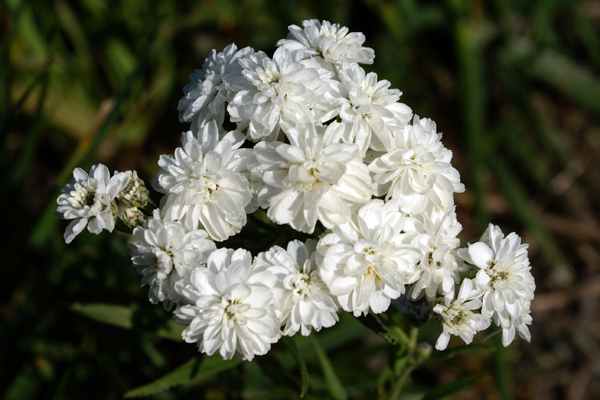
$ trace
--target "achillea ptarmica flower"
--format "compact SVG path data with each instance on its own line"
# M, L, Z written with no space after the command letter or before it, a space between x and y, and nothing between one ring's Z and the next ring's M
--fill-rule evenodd
M476 287L483 292L483 299L482 314L488 317L494 316L500 320L502 328L513 329L513 334L507 336L514 336L514 326L522 326L519 332L524 331L523 316L529 315L524 306L534 298L535 284L528 258L528 244L521 244L521 238L515 233L511 233L505 237L499 227L490 224L482 236L480 241L470 245L465 249L460 249L459 254L465 261L479 268L475 278ZM527 339L526 333L521 335Z
M402 92L397 89L389 89L391 83L386 80L377 81L377 74L371 72L367 74L358 64L343 64L338 70L340 82L334 86L335 90L329 92L333 101L339 103L339 115L342 121L353 125L349 140L359 145L363 154L369 147L378 151L385 151L389 149L393 140L391 130L402 127L409 122L413 112L407 105L398 102Z
M361 47L365 40L365 36L359 32L355 32L349 33L348 27L342 27L338 24L332 24L327 21L321 22L315 19L303 21L304 29L294 25L289 26L289 33L287 39L280 40L277 44L290 50L291 51L300 53L301 58L314 57L321 57L326 61L334 64L342 62L372 64L375 56L373 49L366 47Z
M57 198L58 207L55 213L63 219L70 219L74 220L67 226L64 236L65 242L69 243L87 226L89 233L98 234L104 229L113 232L117 208L115 199L121 190L128 184L130 177L127 173L118 173L111 177L108 168L101 164L96 164L90 170L89 176L82 168L76 168L73 172L73 179L62 190L62 194Z
M412 124L393 131L393 141L391 147L387 148L387 153L373 161L369 166L369 170L375 174L374 179L377 195L385 195L386 199L393 198L397 200L404 212L412 214L422 213L429 203L444 211L450 211L454 204L453 193L459 193L464 191L464 186L460 181L459 172L451 166L452 152L444 147L441 141L442 133L436 133L436 125L432 120L415 116Z
M157 175L154 185L156 190L166 194L161 203L164 219L169 220L180 220L187 230L194 230L200 227L206 230L211 238L217 241L222 241L239 232L246 223L245 207L249 204L252 198L248 181L240 171L245 170L247 159L252 156L252 149L239 149L243 142L243 136L235 131L229 132L220 142L217 124L213 120L203 127L196 138L190 131L182 134L182 147L176 149L174 156L161 155L158 165L163 169Z
M372 200L360 209L350 222L334 227L331 232L319 241L318 248L322 260L320 264L320 275L345 311L353 312L356 317L370 312L381 313L388 309L391 301L405 292L405 285L412 283L419 277L416 264L422 253L416 248L402 243L405 216L399 211L396 201L385 203L381 200Z
M142 275L142 285L149 285L148 297L154 305L162 301L165 309L169 309L183 298L184 302L189 302L180 289L185 287L193 270L204 267L210 254L217 249L214 242L210 241L206 232L200 229L187 232L179 221L166 221L161 218L158 208L153 213L153 217L145 221L144 226L135 228L133 232L136 242L129 242L131 254L131 259L138 273Z
M316 241L310 240L305 243L295 240L288 244L287 250L276 245L267 252L260 253L255 259L254 268L258 270L267 270L277 277L277 288L282 293L274 305L283 329L283 335L292 336L301 329L302 335L308 336L313 328L318 332L323 328L332 327L338 320L337 312L338 307L334 298L325 284L320 277L315 259L315 253Z
M410 298L414 300L424 295L430 301L434 301L439 293L451 299L454 295L454 288L459 282L458 268L462 262L455 252L461 244L457 236L463 228L457 220L454 209L444 212L430 206L424 213L418 214L406 219L405 226L406 233L403 240L405 244L409 244L421 250L422 255L418 265L420 276L411 288Z
M351 218L351 207L365 203L371 198L371 178L361 156L357 145L349 143L325 143L318 131L326 129L313 124L305 124L296 129L290 128L285 132L291 144L279 142L260 142L255 147L256 163L249 167L253 176L263 181L257 185L258 203L263 208L268 208L267 214L272 221L279 224L288 224L298 231L312 234L318 219L327 229L346 222Z
M319 96L329 87L321 81L319 71L301 62L297 62L286 49L280 48L274 54L272 60L262 53L240 61L244 68L242 73L251 84L251 89L239 91L228 106L228 111L234 122L248 121L248 135L252 140L275 139L278 133L281 124L296 124L309 122L315 119L309 107L319 102Z
M489 327L491 323L490 318L472 311L481 308L480 292L475 289L472 280L466 279L462 282L458 296L454 301L447 298L440 298L433 309L434 317L442 324L443 332L438 339L435 346L437 350L444 350L447 346L451 335L460 336L466 344L470 344L473 338L476 333Z
M238 61L254 54L254 50L249 47L238 50L235 44L230 44L220 54L213 50L204 62L202 69L196 70L189 76L190 82L183 89L185 95L179 102L178 107L181 122L191 122L191 130L196 133L209 121L214 119L220 125L224 123L227 103L231 101L234 95L242 89L247 89L250 85L241 73L242 67Z
M175 313L175 321L188 325L182 333L183 339L189 343L197 343L200 352L211 355L217 352L225 359L230 359L234 356L250 361L256 355L266 354L270 348L280 337L279 322L272 304L274 300L274 293L270 285L274 283L274 277L268 272L253 273L251 264L252 258L249 252L243 249L234 250L222 248L212 253L209 257L206 268L198 268L193 271L189 282L197 289L198 296L193 304L178 307Z

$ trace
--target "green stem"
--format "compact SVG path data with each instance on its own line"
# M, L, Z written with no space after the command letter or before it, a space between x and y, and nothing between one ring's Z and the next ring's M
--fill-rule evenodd
M418 363L415 356L416 356L418 332L418 328L411 326L411 330L409 336L409 340L407 346L406 352L407 362L405 367L402 371L398 376L392 387L392 390L389 397L389 400L398 400L403 388L405 381L414 369L418 368Z

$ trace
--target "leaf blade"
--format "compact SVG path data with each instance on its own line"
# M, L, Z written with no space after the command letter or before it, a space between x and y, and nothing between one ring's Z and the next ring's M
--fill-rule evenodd
M224 360L217 354L212 356L206 356L201 359L195 357L190 360L178 368L153 382L128 391L124 394L124 398L146 397L169 389L172 387L187 383L197 379L205 378L209 376L232 368L240 364L242 360L236 359L228 360Z
M346 400L347 396L346 392L329 359L316 338L315 335L310 335L311 340L324 374L328 390L332 397L337 400Z

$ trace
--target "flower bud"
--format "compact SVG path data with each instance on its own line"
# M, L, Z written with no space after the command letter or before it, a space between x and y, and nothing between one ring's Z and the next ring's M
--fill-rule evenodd
M129 182L125 188L119 193L116 199L127 207L144 207L148 201L149 191L145 186L144 181L139 178L136 171L135 170L126 172L130 177Z

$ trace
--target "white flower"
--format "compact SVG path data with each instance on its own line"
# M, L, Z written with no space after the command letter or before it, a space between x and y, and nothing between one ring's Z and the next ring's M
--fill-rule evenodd
M275 311L271 305L274 300L272 289L263 283L273 283L273 279L269 280L267 272L254 274L251 267L252 258L249 252L243 249L219 249L209 256L206 268L195 269L192 273L190 282L199 294L194 304L181 306L175 312L175 318L178 322L188 324L182 334L184 340L189 343L197 342L200 351L209 355L217 352L225 359L231 359L234 355L245 360L252 360L255 355L264 355L280 337L279 324Z
M402 93L397 89L389 89L391 83L386 80L378 81L375 73L371 72L367 74L358 64L343 64L338 70L340 81L327 95L331 95L331 102L338 103L339 115L342 121L353 124L349 136L344 141L356 142L360 147L363 153L370 147L379 151L384 151L391 146L392 138L391 129L398 128L409 122L412 115L411 109L398 101Z
M261 180L263 184L257 184L258 203L264 208L268 207L267 214L271 220L279 224L290 224L294 229L307 233L312 233L318 219L327 228L347 222L350 218L352 205L367 203L371 195L371 180L366 166L362 162L358 147L354 144L324 143L322 137L317 130L324 131L325 127L317 127L313 124L300 125L298 129L290 128L286 133L291 144L276 142L261 142L254 147L257 163L249 168L253 176Z
M520 318L525 311L524 306L525 302L533 300L535 287L534 279L531 273L527 251L529 245L521 243L521 238L515 233L511 233L505 237L499 227L490 224L479 241L459 251L459 255L467 262L474 265L480 269L477 273L475 280L478 289L484 290L482 314L490 317L496 312L500 317L506 311L510 317L516 320Z
M215 122L211 121L202 128L197 138L190 132L182 134L182 147L176 149L174 156L160 156L159 165L162 169L157 175L154 186L157 191L167 194L161 202L164 219L169 220L180 220L188 231L203 227L214 240L222 241L239 232L246 222L246 213L244 208L250 203L252 196L247 179L240 172L246 168L247 160L253 155L250 149L239 149L243 142L243 136L235 131L228 133L222 140L218 142L218 130Z
M321 81L319 72L316 68L307 67L308 63L297 62L285 48L279 48L270 59L261 53L240 61L244 68L242 73L252 85L252 89L239 91L227 108L233 122L238 122L238 126L244 127L244 120L248 125L248 136L254 140L267 139L271 140L276 138L281 123L290 124L306 123L315 119L309 108L320 100L319 96L330 87Z
M530 314L530 306L531 302L528 300L523 301L523 313L519 316L515 317L511 316L506 308L501 312L494 313L494 322L502 328L502 342L505 347L509 346L514 339L517 332L521 338L529 342L531 341L531 335L528 326L532 324L532 318Z
M147 220L142 227L135 228L133 234L137 242L130 242L131 259L138 273L142 275L142 285L149 284L149 298L152 303L164 302L165 309L170 309L173 303L179 303L181 298L184 302L190 302L178 289L186 285L192 270L204 266L208 257L216 248L214 242L206 239L208 235L204 230L195 230L187 233L179 221L164 221L161 217L157 208L153 213L153 217Z
M89 176L82 168L76 168L73 172L73 179L61 190L62 194L57 198L58 207L55 213L63 219L72 219L64 234L65 243L69 243L87 226L89 233L98 234L104 229L112 232L114 228L114 222L117 206L114 200L120 192L128 184L130 176L125 173L117 173L111 179L109 169L101 164L96 164L90 170Z
M242 68L238 61L248 57L254 53L253 49L249 47L238 50L235 44L230 44L223 51L217 54L214 49L206 59L201 70L196 70L189 76L190 82L183 89L185 95L179 102L178 107L181 122L192 122L191 130L195 133L213 118L219 125L223 124L226 107L226 103L230 102L238 91L249 88L249 84L241 73Z
M415 265L421 254L416 248L401 244L405 218L398 208L397 202L392 201L386 204L381 200L372 200L362 207L350 222L334 227L331 232L319 241L318 250L322 257L320 264L320 274L331 291L337 298L342 308L356 316L365 315L371 310L376 314L387 310L392 299L398 298L405 290L405 286L415 281L419 276Z
M303 336L309 336L312 327L317 331L334 325L338 320L337 312L338 308L334 298L325 284L319 276L314 253L316 244L314 240L308 240L305 244L296 239L288 244L287 251L276 245L267 252L260 253L255 259L254 268L258 270L266 270L274 274L278 280L277 284L282 295L274 305L283 329L283 335L292 336L300 330Z
M394 131L394 137L392 145L383 156L374 160L369 166L369 170L375 174L374 179L377 194L398 200L404 212L414 214L422 212L430 203L444 211L450 210L454 204L453 193L459 193L464 191L464 186L460 181L459 172L451 166L452 152L444 147L441 142L442 133L436 133L436 125L431 119L420 119L415 115L412 125L407 125L400 129Z
M439 293L451 299L454 295L454 285L459 282L458 270L460 258L456 257L456 249L461 245L457 235L462 229L461 224L457 221L454 209L446 212L430 207L424 213L415 215L406 220L404 229L406 233L403 239L405 243L416 247L421 250L422 254L418 267L421 275L412 287L410 296L413 300L425 295L429 301L434 301Z
M443 332L438 339L435 346L437 350L442 350L446 349L451 335L460 336L466 344L470 344L473 338L476 333L489 327L491 320L483 315L471 312L481 307L480 292L474 289L472 280L466 279L462 282L457 299L453 300L446 298L436 304L433 309L434 315L438 321L442 324Z
M331 63L348 62L355 62L359 63L372 64L375 56L373 49L366 47L361 47L365 40L365 36L361 33L349 33L349 29L345 27L340 28L339 24L332 24L327 21L320 22L316 19L303 21L304 29L294 25L289 26L290 33L287 38L278 42L278 46L282 46L292 51L300 52L302 58L318 56L322 57L326 61Z

